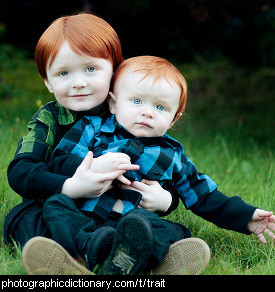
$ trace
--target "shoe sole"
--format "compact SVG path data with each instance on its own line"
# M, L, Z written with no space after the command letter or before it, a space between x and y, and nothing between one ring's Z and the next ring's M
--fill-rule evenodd
M149 222L144 218L138 215L131 214L121 220L121 221L118 225L116 233L114 238L113 245L111 252L108 258L105 262L103 268L103 275L135 275L141 272L146 265L149 258L152 252L153 240L153 234L151 226Z
M70 255L63 247L56 242L50 239L43 237L34 237L27 242L24 247L22 251L22 262L25 269L28 275L94 275L93 273L80 264L75 260Z
M108 226L106 227L102 227L96 230L89 243L87 246L87 252L90 253L86 255L86 259L87 265L91 271L95 268L96 264L100 264L104 261L101 254L101 258L100 259L99 252L103 245L105 245L104 251L107 253L108 252L108 248L106 248L106 245L109 241L109 247L110 245L109 252L111 248L114 236L116 231L115 228L113 228ZM105 254L105 259L106 259L108 255L106 256Z
M171 245L160 265L153 269L153 275L196 275L200 274L204 271L210 260L210 250L208 245L202 239L196 238L188 238L179 241Z

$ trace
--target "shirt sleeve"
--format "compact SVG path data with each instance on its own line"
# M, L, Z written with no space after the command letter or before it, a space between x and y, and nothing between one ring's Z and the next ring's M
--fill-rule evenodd
M95 129L93 125L90 121L89 117L85 117L80 120L67 132L58 145L54 151L50 160L49 165L50 170L55 173L60 174L72 176L75 171L75 165L79 165L79 161L82 161L89 151L93 146L93 140L95 132Z
M9 165L7 171L8 180L11 188L20 195L25 198L29 198L38 199L49 196L61 190L63 184L67 177L56 176L55 174L50 173L47 163L54 148L59 140L57 129L57 115L54 101L48 104L37 112L32 118L28 124L29 133L20 140L14 158Z
M25 153L17 156L12 160L8 167L7 172L8 180L11 188L17 193L24 198L39 199L43 199L60 192L65 181L68 177L62 175L58 175L50 172L47 164L42 160L40 156L33 153Z
M180 157L174 158L178 161L175 165L174 178L172 179L176 182L175 185L177 191L186 208L190 208L190 207L197 202L199 197L210 193L217 189L217 184L208 176L202 173L198 172L196 167L192 161L183 153L179 153Z
M20 140L18 146L15 157L21 154L29 153L33 153L41 157L41 160L48 162L51 154L54 149L59 142L57 130L57 120L55 107L54 103L50 103L36 113L32 118L28 124L27 127L29 131L27 135Z
M247 226L253 214L257 208L244 202L239 196L228 197L217 190L216 190L211 193L200 196L198 200L190 209L193 213L222 228L235 231L246 234L250 234L247 228Z

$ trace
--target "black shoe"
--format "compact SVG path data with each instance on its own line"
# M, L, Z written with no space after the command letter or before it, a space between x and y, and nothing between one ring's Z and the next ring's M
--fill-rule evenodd
M89 270L93 270L96 265L97 264L101 264L108 256L109 255L112 248L114 236L116 231L116 229L110 226L103 226L105 227L101 227L95 231L89 240L87 244L85 258L87 266Z
M118 225L114 239L113 244L112 250L108 258L105 262L103 266L103 275L135 275L141 273L145 267L150 256L152 252L153 240L153 233L151 225L148 220L138 215L130 214L123 218Z

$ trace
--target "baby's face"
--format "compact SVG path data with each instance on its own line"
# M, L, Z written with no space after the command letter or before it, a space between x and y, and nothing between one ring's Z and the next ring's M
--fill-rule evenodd
M147 77L141 80L145 75L139 72L125 74L118 78L114 88L114 96L110 101L110 109L112 113L116 115L117 121L130 133L137 137L154 137L163 136L166 132L173 124L174 117L178 109L181 91L179 86L175 84L170 85L165 79L160 79L154 83L152 77Z

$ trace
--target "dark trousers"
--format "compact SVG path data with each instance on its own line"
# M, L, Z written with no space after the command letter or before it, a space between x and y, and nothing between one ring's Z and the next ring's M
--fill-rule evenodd
M42 215L42 211L43 205L38 201L31 199L24 199L21 203L12 208L6 217L4 223L4 242L7 244L12 243L14 239L19 244L22 249L27 241L36 236L50 237L49 229L47 227L45 223Z
M76 247L75 240L71 240L69 245L67 248L66 240L64 240L58 236L58 232L60 229L63 235L66 232L62 232L63 228L69 230L69 238L75 233L72 229L73 225L69 226L64 219L63 207L61 207L61 213L59 217L61 217L61 222L66 222L63 226L57 222L59 228L52 227L51 233L42 216L43 204L38 201L31 199L24 199L23 202L13 207L5 218L4 227L4 240L6 244L13 243L14 239L22 249L27 241L36 236L42 236L56 240L66 248L74 257L83 252L84 251ZM67 200L67 197L63 195L57 195L52 197L53 201L58 197L62 198L72 206L72 214L77 214L81 220L82 224L86 222L87 224L81 227L78 233L77 242L83 242L82 247L94 228L98 228L101 226L105 226L108 224L115 227L118 223L119 218L111 215L109 220L105 222L95 216L92 219L80 212L77 207L77 201ZM173 232L176 238L175 242L184 238L191 237L191 232L184 225L161 219L169 225L169 229L173 230ZM138 208L136 212L146 213L154 219L155 223L159 222L160 218L154 213ZM161 232L157 232L157 238L160 237ZM163 255L164 251L162 250L159 260ZM156 243L154 251L158 248ZM75 219L73 223L78 224ZM69 217L67 222L71 222ZM158 231L162 230L158 227ZM165 233L161 235L165 237ZM168 226L166 225L163 231Z
M134 209L122 216L112 211L106 221L95 214L89 212L90 216L88 216L78 209L77 201L75 201L63 194L58 194L49 198L45 203L43 209L43 217L50 231L51 238L60 244L74 257L84 256L86 252L85 248L86 244L92 236L94 231L101 227L110 226L116 228L121 218L126 216L129 214L136 214L145 218L149 221L152 227L154 237L153 256L157 265L162 260L170 245L177 241L186 237L190 237L190 231L183 226L182 225L161 219L156 213L140 208Z

